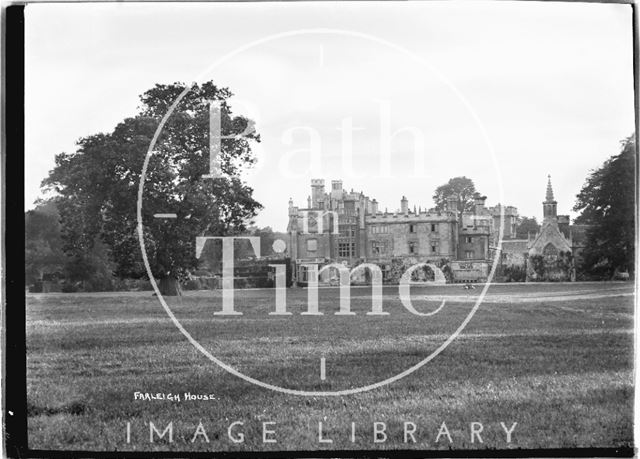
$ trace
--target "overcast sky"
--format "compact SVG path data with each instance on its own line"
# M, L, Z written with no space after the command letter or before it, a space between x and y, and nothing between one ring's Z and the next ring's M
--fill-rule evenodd
M135 115L140 95L155 84L211 80L232 90L234 111L254 118L263 142L254 148L259 163L245 178L255 189L255 198L264 205L256 224L286 230L288 198L305 207L311 178L342 179L347 190L353 188L379 200L382 209L395 210L404 194L411 206L431 207L433 190L453 176L470 176L491 206L500 201L518 207L521 215L541 217L547 174L551 174L559 213L568 215L588 172L619 151L619 142L634 130L631 10L629 5L528 2L257 3L119 4L31 4L26 7L26 109L25 208L30 209L57 153L74 151L77 138L100 132L110 132L120 120ZM385 151L390 152L391 168L385 168Z

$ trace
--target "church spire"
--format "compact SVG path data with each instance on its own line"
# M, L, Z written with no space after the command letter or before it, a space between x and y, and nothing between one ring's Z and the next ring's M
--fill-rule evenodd
M548 182L546 192L546 202L554 202L554 198L552 186L551 181L551 177L552 176L548 175Z
M548 175L548 180L546 192L546 198L543 204L543 222L548 223L552 223L557 224L557 203L554 198L550 175Z

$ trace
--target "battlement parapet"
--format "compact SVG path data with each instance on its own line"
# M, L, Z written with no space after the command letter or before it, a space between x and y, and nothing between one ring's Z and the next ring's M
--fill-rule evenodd
M465 235L489 235L490 233L490 227L488 226L477 226L470 228L466 227L460 228L460 234Z
M504 209L504 215L507 216L519 216L517 207L511 206L503 206L499 203L498 205L488 208L492 215L497 216L499 216L502 208Z
M431 213L410 213L406 214L398 213L383 213L379 212L376 214L367 214L365 217L365 222L370 223L397 223L430 222L428 223L437 222L449 222L456 221L456 216L447 212Z

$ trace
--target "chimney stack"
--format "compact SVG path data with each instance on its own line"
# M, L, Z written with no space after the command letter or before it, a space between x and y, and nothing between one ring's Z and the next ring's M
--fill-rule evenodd
M481 215L484 211L485 207L486 196L483 196L476 192L474 195L475 214L477 215Z
M455 195L450 195L450 196L446 198L446 210L450 212L453 212L457 214L458 208L458 197Z

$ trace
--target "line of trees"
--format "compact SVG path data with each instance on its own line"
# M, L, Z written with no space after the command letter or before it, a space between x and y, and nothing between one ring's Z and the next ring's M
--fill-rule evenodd
M25 224L26 228L25 239L25 284L35 291L41 291L43 281L57 284L64 291L70 292L79 291L111 291L135 288L150 288L149 283L143 276L136 278L120 278L115 275L116 264L113 260L110 248L97 237L90 251L80 258L75 254L63 250L64 243L59 213L56 206L56 198L45 201L40 201L35 208L25 213ZM274 255L272 245L276 239L286 240L286 234L276 232L270 227L249 226L244 234L250 236L254 236L260 239L262 257ZM219 272L221 268L221 256L220 247L210 244L202 255L198 268L194 273L210 273ZM234 257L239 260L251 258L256 255L246 241L239 241Z
M163 116L186 87L182 83L158 85L141 95L141 105L136 116L124 120L111 132L92 135L79 140L77 152L57 154L54 168L42 184L43 190L53 193L53 198L39 203L36 209L26 213L26 257L25 274L27 283L37 282L47 276L58 276L92 290L111 289L113 279L142 279L146 277L137 231L137 197L143 163L153 136ZM228 102L232 92L209 82L192 87L166 122L149 162L143 193L144 240L151 269L164 295L179 295L179 281L199 267L194 251L197 236L227 236L251 233L261 237L263 251L269 251L275 236L272 230L252 228L253 220L262 206L253 196L253 189L243 181L242 175L256 160L250 144L261 140L255 131L245 132L252 123L242 116L234 116ZM592 275L607 278L621 271L633 273L635 221L635 139L631 137L622 141L622 151L590 174L578 196L574 210L581 213L575 222L591 225L584 254L585 264ZM466 177L456 177L436 189L433 197L437 209L444 208L448 196L455 193L459 198L459 212L472 210L476 190L472 180ZM221 109L220 177L203 179L209 172L209 101L219 101ZM524 218L518 229L518 237L539 229L537 220ZM176 213L176 219L153 218L156 213Z

